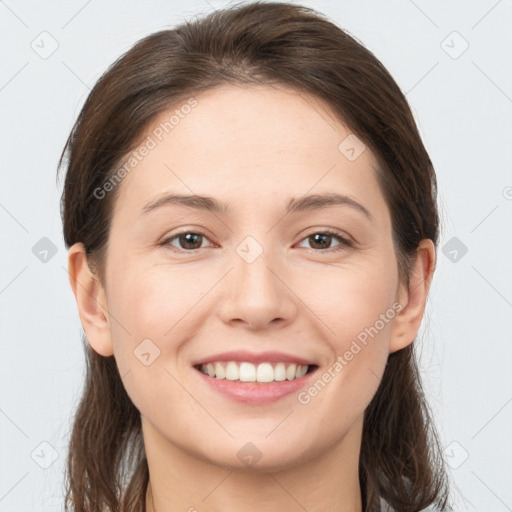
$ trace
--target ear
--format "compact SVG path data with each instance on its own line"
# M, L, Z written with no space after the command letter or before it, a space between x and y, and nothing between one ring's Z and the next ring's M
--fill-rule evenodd
M88 341L94 351L103 356L113 356L113 349L108 320L108 312L106 307L105 292L97 274L93 273L90 268L85 249L82 243L76 243L68 250L68 271L70 284L75 297L81 322Z
M398 301L402 308L394 318L391 330L390 345L389 353L397 351L411 344L417 335L422 320L430 286L435 266L435 246L432 240L428 239L422 239L418 247L416 258L411 269L411 273L409 287L407 288L405 283L400 283L398 297Z

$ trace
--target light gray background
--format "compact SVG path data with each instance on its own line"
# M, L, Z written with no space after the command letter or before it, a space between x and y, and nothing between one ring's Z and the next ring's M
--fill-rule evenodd
M511 355L512 271L510 266L512 205L512 1L373 1L322 0L302 2L329 15L331 19L362 41L383 62L407 96L438 175L443 228L437 268L419 342L424 383L450 465L457 511L512 512L512 394ZM65 269L67 264L59 213L60 186L55 183L56 163L68 134L87 94L106 67L141 37L174 24L191 15L227 5L225 1L152 0L147 2L83 0L40 2L0 1L0 123L1 157L0 220L2 239L0 282L1 353L0 358L0 512L55 511L63 510L63 472L71 419L82 385L84 362L80 339L81 327ZM45 236L56 246L57 253L45 261L36 244ZM55 39L59 48L45 59L40 53L50 50Z

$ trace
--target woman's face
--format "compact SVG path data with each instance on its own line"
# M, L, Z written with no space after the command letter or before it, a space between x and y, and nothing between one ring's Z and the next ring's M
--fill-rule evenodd
M208 91L158 117L125 170L114 210L105 265L105 301L109 312L107 333L102 342L89 341L102 355L114 354L127 392L142 416L145 440L226 467L241 467L257 460L257 469L285 468L314 457L351 436L356 447L364 411L377 390L389 353L405 345L395 325L403 296L393 247L390 213L377 182L374 155L316 100L286 89L264 86L238 87L227 85ZM198 200L179 203L164 199L170 195L207 196L213 201ZM314 371L294 380L292 362L309 364ZM306 197L339 194L342 200L323 205ZM203 370L228 371L229 379L206 375L196 366L211 361ZM259 373L260 379L284 379L261 383L247 382Z

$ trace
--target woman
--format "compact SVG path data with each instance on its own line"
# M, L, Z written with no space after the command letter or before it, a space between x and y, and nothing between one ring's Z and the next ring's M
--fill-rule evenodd
M70 437L66 510L151 511L200 510L419 511L434 503L440 510L448 510L448 484L437 435L423 394L413 349L434 272L438 234L435 174L403 93L373 53L313 9L286 3L241 4L145 37L109 68L89 94L60 158L68 165L61 206L71 282L84 331L87 368L85 387Z

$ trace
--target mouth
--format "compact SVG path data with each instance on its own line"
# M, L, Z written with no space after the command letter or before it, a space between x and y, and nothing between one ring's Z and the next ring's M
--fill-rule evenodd
M263 384L261 385L297 380L316 371L319 365L311 364L301 364L286 362L260 362L259 364L243 361L214 361L206 363L197 364L192 367L211 379L231 381L238 384Z

